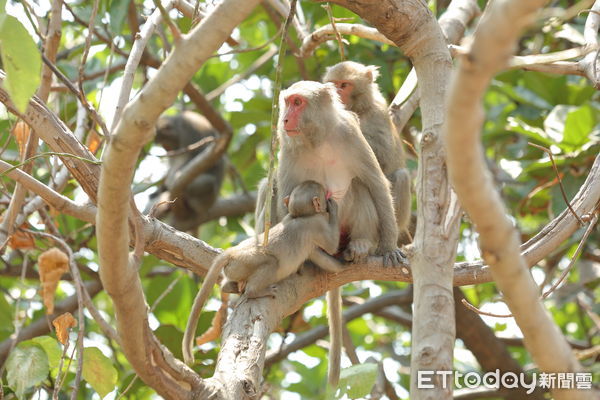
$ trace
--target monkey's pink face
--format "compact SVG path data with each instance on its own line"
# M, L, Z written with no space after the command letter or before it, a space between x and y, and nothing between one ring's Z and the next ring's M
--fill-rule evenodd
M302 96L298 94L293 94L285 98L284 128L288 136L293 136L301 134L299 123L303 111L307 105L307 100Z
M336 87L341 100L346 106L350 106L350 97L352 93L354 86L352 82L339 80L340 81L332 81Z

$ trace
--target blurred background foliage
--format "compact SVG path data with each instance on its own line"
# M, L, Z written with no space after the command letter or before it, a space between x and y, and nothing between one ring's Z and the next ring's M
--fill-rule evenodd
M600 95L583 77L554 75L520 70L507 70L494 78L484 100L486 118L483 128L483 144L488 164L524 242L567 207L548 156L529 142L551 149L568 199L573 197L585 179L600 148ZM227 153L236 173L229 173L221 191L223 197L253 189L265 174L269 156L271 97L276 57L272 58L244 79L228 88L211 103L233 127L234 135ZM563 333L581 347L599 346L600 238L597 231L592 234L566 283L544 302ZM127 19L128 1L101 0L89 57L84 74L97 76L83 84L88 99L109 122L122 77L122 67L105 74L107 68L124 64L132 44L130 24ZM180 342L199 280L187 272L147 254L140 271L156 335L176 356L181 357ZM3 254L0 269L0 342L4 344L17 329L44 318L36 269L37 256L52 244L35 236L33 246L10 246ZM409 386L410 326L372 313L348 322L347 327L361 362L368 359L382 362L387 377L398 397L407 399ZM272 46L278 45L278 26L261 5L232 35L239 46L223 45L219 53L234 52L208 59L192 80L206 94L245 71ZM327 350L319 341L266 368L267 398L318 399L324 396ZM380 66L379 84L388 101L395 96L411 67L407 58L395 47L351 36L346 38L345 50L347 59ZM93 2L76 1L67 3L75 16L65 10L57 66L69 79L76 82ZM552 19L541 20L523 36L517 52L522 55L551 52L572 48L587 16L583 14L567 21ZM86 281L99 280L94 226L51 210L46 214L76 255L77 262ZM114 368L106 398L116 398L129 385L134 375L117 344L104 337L90 315L86 313L86 348L98 347L109 362L102 370L108 377ZM319 80L326 67L341 60L336 41L330 41L318 47L313 56L298 61L289 50L283 63L283 87L301 79ZM273 350L312 328L326 324L324 300L318 298L284 321L280 330L272 335L269 345ZM198 237L215 247L227 248L252 233L253 215L237 218L221 218L202 225ZM47 369L39 372L40 381L25 390L25 397L46 398L56 383L56 342L52 333L43 343L23 342L12 353L32 347L46 352L22 353L41 363L46 356ZM138 205L143 208L149 195L167 170L165 160L157 157L162 150L149 143L134 183ZM572 256L583 234L582 228L532 270L537 281L547 285L556 280ZM344 295L355 304L391 291L410 290L409 284L392 282L358 282L344 286ZM469 301L484 310L499 313L507 312L493 283L462 288ZM76 98L66 91L55 91L49 106L73 130L76 113ZM18 147L10 132L16 120L4 111L0 123L2 159L15 163L18 158ZM469 221L464 220L457 261L480 259L475 235ZM211 377L220 345L214 342L202 346L195 368L202 376ZM174 42L171 32L162 26L149 42L147 52L163 60ZM301 2L307 26L312 30L330 23L321 4ZM520 332L511 319L483 318L498 336L520 337ZM481 368L459 339L456 349L456 369L465 372ZM157 396L138 379L126 391L124 399L149 399ZM421 122L418 110L402 133L407 141L418 144ZM55 165L46 158L36 160L33 175L46 184ZM91 378L80 385L79 399L94 399L105 393ZM106 319L114 322L112 306L107 294L100 291L93 300ZM201 318L198 333L206 331L219 304L217 291ZM526 371L533 362L521 346L510 346L510 353ZM73 284L67 275L57 289L57 303L74 294ZM183 93L166 113L173 114L196 107ZM72 179L61 194L80 201L86 199L77 182ZM149 66L138 69L133 90L137 90L156 72ZM3 176L0 209L5 209L15 183ZM9 1L7 9L29 28L22 3ZM12 397L10 363L6 363L2 380L6 398ZM138 16L147 16L154 7L152 2L134 0ZM334 16L364 24L355 14L334 5ZM190 19L172 12L172 20L183 33L190 29ZM46 218L34 213L28 222L28 229L44 229ZM600 377L600 364L597 356L582 361L594 371L596 383ZM45 16L49 8L48 1L28 4L38 16ZM59 398L66 398L75 371L73 362ZM438 17L446 8L448 1L429 2ZM416 155L409 150L411 172L416 176ZM575 1L552 1L552 7L568 7ZM110 38L120 51L116 51L101 38ZM401 308L409 316L410 303ZM299 45L292 29L291 40ZM40 151L50 151L43 143ZM244 185L234 178L237 173Z

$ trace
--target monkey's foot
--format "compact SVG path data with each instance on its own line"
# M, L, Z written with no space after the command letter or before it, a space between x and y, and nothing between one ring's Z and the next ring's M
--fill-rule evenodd
M276 292L277 294L278 288L275 284L261 290L248 289L248 287L244 293L244 294L246 298L251 299L259 298L264 297L270 297L275 298Z
M371 242L367 239L354 239L356 240L351 240L343 254L345 260L350 262L354 262L356 263L365 261L369 255L369 251L371 247Z
M403 252L398 248L387 252L383 252L383 266L386 267L391 266L408 265L408 260Z

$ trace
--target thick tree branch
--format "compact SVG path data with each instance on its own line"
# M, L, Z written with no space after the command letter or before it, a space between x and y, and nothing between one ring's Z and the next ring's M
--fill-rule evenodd
M452 293L453 266L458 240L458 208L447 180L443 150L439 136L444 117L444 107L447 87L452 65L444 36L436 19L424 3L420 1L336 1L337 4L343 5L371 23L377 30L396 43L410 59L413 64L420 82L421 104L423 119L423 135L419 157L417 185L417 226L414 242L414 255L411 259L414 285L414 315L413 320L411 370L451 370L453 365L454 327L454 313ZM451 399L452 387L442 387L441 382L437 382L434 389L423 391L417 390L417 373L411 375L411 399L430 398Z
M492 77L507 61L520 32L531 20L537 10L546 2L539 0L526 2L497 0L491 3L477 29L469 56L460 61L458 70L453 79L449 97L448 118L443 132L448 152L448 167L451 179L462 204L472 219L479 234L483 257L490 264L494 278L525 337L526 346L541 369L547 372L575 372L581 369L568 344L540 302L537 286L531 276L519 251L519 239L512 223L506 216L506 211L489 175L482 155L483 151L478 137L484 117L481 105L483 94ZM558 399L591 399L591 392L556 389L552 394Z
M439 22L441 28L448 43L457 43L463 36L468 23L481 13L476 0L453 0L444 14L440 17ZM416 110L419 103L420 95L419 91L415 91L417 85L417 81L414 68L413 68L392 102L389 108L399 133L404 127Z
M143 145L152 138L154 125L158 117L175 99L180 89L184 87L199 67L229 36L232 31L258 4L258 0L225 0L187 35L181 35L169 57L154 76L140 92L138 96L127 105L114 131L107 149L99 187L97 224L100 274L104 287L113 300L117 319L117 326L125 355L141 378L164 397L181 399L208 396L219 390L217 382L203 381L157 341L148 324L147 308L135 260L129 257L129 234L128 217L131 192L130 187L137 159Z

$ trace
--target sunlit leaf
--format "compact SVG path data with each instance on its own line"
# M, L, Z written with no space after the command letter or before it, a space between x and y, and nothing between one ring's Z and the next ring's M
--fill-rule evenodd
M8 385L15 393L18 399L24 399L25 392L29 389L41 383L48 375L50 369L47 354L41 346L31 341L24 341L15 347L10 354L6 363L7 377Z
M356 399L363 398L370 393L375 383L377 377L378 367L376 363L365 363L352 366L348 368L342 369L340 376L339 386L344 394L345 393L352 399Z
M62 354L61 348L57 340L52 337L44 335L46 336L39 336L30 340L43 348L48 358L49 366L52 369L58 368Z
M83 377L101 397L105 397L109 393L114 390L117 383L118 374L111 360L102 353L100 349L94 347L84 348Z
M570 112L566 117L563 142L577 149L579 148L584 144L588 142L590 138L589 136L597 121L597 116L598 110L594 110L588 103Z
M6 78L4 84L16 108L21 112L25 112L27 106L30 99L38 88L40 82L41 62L41 56L36 44L25 28L16 18L9 15L0 15L0 55L2 60L3 68L6 73Z

